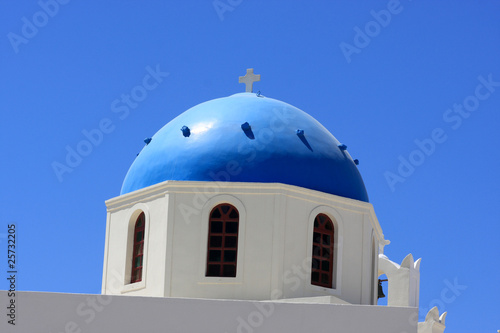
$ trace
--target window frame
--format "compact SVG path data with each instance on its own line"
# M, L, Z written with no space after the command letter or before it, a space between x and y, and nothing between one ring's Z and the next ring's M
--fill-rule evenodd
M137 218L135 223L133 235L133 241L131 261L131 269L130 284L141 282L143 279L144 257L145 230L146 225L144 212L141 212ZM139 241L137 236L142 231L142 237ZM136 261L140 258L140 265L136 265ZM136 277L137 271L140 271L140 276ZM137 249L140 245L140 250L138 251ZM138 224L142 221L141 225Z
M235 205L225 202L218 204L211 209L208 218L208 228L207 237L206 256L205 277L212 278L237 278L239 234L240 224L240 213ZM234 256L234 260L226 260L229 256ZM229 246L228 244L230 238L235 238ZM230 225L233 225L233 230L228 230ZM220 229L216 227L216 223L221 226ZM223 207L228 207L226 212ZM218 212L220 216L213 216L217 214ZM236 213L236 216L230 216Z
M148 261L148 257L150 222L150 215L149 206L144 203L135 203L128 211L129 218L127 224L127 229L126 254L123 258L123 264L121 272L121 284L120 293L122 294L143 289L146 288ZM138 282L131 283L132 262L135 225L141 213L144 213L145 220L144 243L143 247L142 280Z
M340 296L342 293L342 282L343 252L344 242L343 238L344 230L344 222L341 214L334 207L326 205L319 205L310 211L308 220L307 249L307 253L308 263L307 267L308 279L305 288L308 293L319 293L335 296ZM312 262L313 234L314 236L314 220L318 214L325 214L330 218L334 226L335 233L334 244L334 261L332 269L332 288L328 288L311 284Z
M198 262L198 283L205 285L215 284L221 286L227 286L242 285L244 280L246 263L245 261L246 243L246 221L247 215L246 208L242 201L237 196L225 193L221 194L216 194L207 198L203 205L199 219L199 232L200 236ZM238 244L237 273L235 278L227 278L206 276L206 265L208 242L208 224L210 213L214 207L222 203L228 203L232 205L237 209L239 213Z
M313 231L311 266L311 284L316 286L333 289L335 257L335 225L330 217L324 213L320 213L314 218ZM326 276L326 282L324 279Z

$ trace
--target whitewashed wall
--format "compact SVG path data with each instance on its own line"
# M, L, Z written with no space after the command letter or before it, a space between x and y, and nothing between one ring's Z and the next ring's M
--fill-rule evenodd
M0 332L8 333L13 332L66 332L71 333L94 332L182 332L226 333L279 332L299 333L310 332L331 332L354 333L364 332L379 333L417 333L417 322L413 319L419 317L415 308L328 304L312 304L217 300L115 296L32 292L16 292L19 308L15 326L9 325L6 320L0 320ZM7 291L0 291L0 299L7 299Z
M382 232L371 204L294 186L279 184L251 183L181 182L168 181L106 201L108 215L102 293L115 294L222 299L261 300L329 295L335 296L352 304L372 304L376 298L375 277L379 276L376 257L372 252L385 244ZM224 202L232 204L239 210L240 220L237 277L233 278L205 277L208 223L208 216L213 206ZM330 216L336 225L336 255L337 271L334 290L310 285L313 220L318 213L324 213ZM142 282L129 285L130 261L133 226L139 210L145 211L146 217L145 269Z

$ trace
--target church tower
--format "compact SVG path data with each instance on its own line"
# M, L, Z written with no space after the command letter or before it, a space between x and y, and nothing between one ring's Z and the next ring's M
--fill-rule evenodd
M314 118L292 105L252 92L252 83L260 78L250 70L239 80L247 86L246 92L205 102L191 108L168 123L151 138L132 164L124 180L120 196L107 200L107 223L102 293L144 296L252 300L285 300L310 298L325 303L376 304L379 252L387 244L357 167L344 145Z

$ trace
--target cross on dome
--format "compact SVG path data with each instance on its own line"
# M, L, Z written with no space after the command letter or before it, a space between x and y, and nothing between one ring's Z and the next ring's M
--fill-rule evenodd
M253 68L248 68L245 76L240 76L239 79L239 83L245 83L246 87L246 92L252 92L253 90L253 83L259 81L260 81L260 73L259 75L255 75L253 72Z

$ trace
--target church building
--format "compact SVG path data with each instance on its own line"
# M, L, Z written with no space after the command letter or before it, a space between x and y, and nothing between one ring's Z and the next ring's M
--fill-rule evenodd
M444 331L446 313L440 315L436 307L430 310L424 322L418 322L420 263L409 254L399 265L382 254L388 244L367 193L360 173L346 146L310 115L287 103L253 92L253 83L261 79L249 68L240 81L246 85L246 92L204 102L189 109L162 127L146 144L131 166L123 182L120 195L106 201L107 213L102 295L73 295L42 293L23 293L33 307L53 304L42 321L57 317L70 318L72 331L213 332L326 332L435 333ZM376 305L383 293L379 276L386 274L387 306ZM86 312L86 297L95 297L94 313ZM33 319L27 327L39 325Z

